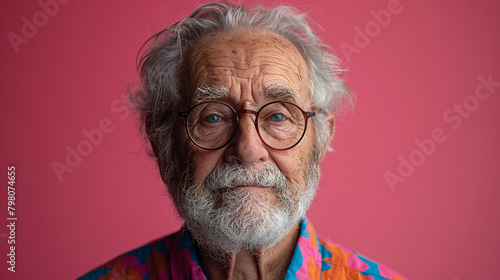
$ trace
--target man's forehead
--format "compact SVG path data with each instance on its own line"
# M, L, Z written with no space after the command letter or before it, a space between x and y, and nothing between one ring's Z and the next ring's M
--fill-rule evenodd
M231 33L218 35L225 40L220 41L207 39L203 41L198 42L191 47L191 51L187 55L189 56L188 60L190 71L198 71L200 67L206 70L211 69L230 68L234 71L241 72L236 75L245 75L244 73L252 69L259 69L261 73L272 72L277 67L289 72L305 66L305 60L296 48L284 38L276 37L277 35L260 36L259 34L233 34ZM230 74L228 72L220 74Z
M229 99L234 95L248 94L251 88L251 94L256 98L280 100L297 103L302 101L304 95L309 93L309 68L302 55L293 44L281 36L272 32L253 29L241 29L243 30L228 31L206 35L191 46L189 51L185 53L189 78L191 103L196 103L209 100L220 99ZM241 89L240 83L250 84L245 90Z

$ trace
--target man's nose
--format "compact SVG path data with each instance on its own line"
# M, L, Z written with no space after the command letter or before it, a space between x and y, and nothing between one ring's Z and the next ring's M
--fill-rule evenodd
M248 165L267 160L269 156L266 146L261 140L256 129L254 121L255 116L251 114L242 114L239 123L236 134L230 143L228 148L225 152L225 157L228 162L236 162Z

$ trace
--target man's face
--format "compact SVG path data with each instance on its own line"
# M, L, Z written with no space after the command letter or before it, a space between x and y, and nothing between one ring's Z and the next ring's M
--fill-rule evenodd
M209 87L225 88L228 96L217 99L228 104L237 110L244 109L256 111L269 102L279 100L272 96L265 96L266 89L278 86L283 86L293 91L294 102L307 112L311 110L310 94L308 85L309 77L309 71L305 61L301 55L291 43L275 34L258 31L241 30L229 33L212 34L203 38L193 46L189 55L190 59L190 76L191 80L187 82L193 85L193 92L185 93L193 95L191 106L195 105L204 95L197 89ZM240 118L239 128L235 138L226 146L216 151L204 150L195 146L187 139L190 160L193 164L194 183L202 184L214 167L226 162L236 162L257 169L261 168L267 163L277 166L286 175L288 179L303 185L304 165L309 159L314 140L314 130L313 125L309 125L304 138L299 145L291 149L283 151L276 151L269 148L260 140L254 125L254 116L249 114L242 114ZM242 186L257 192L264 192L272 196L268 189L252 188L252 186Z
M188 227L200 222L198 235L207 235L208 228L225 227L210 238L195 236L198 240L205 238L212 244L217 237L222 241L232 238L228 236L216 237L228 231L233 232L234 239L243 235L244 228L257 232L270 226L261 224L264 219L268 219L268 224L276 224L276 228L286 228L285 235L305 212L314 193L318 175L316 171L311 175L311 169L317 169L318 162L310 163L315 137L314 125L310 124L301 142L290 150L274 150L266 146L259 137L254 124L255 115L242 113L236 135L229 144L218 150L205 150L193 144L189 139L186 133L182 133L180 142L185 144L184 154L180 157L185 159L189 167L178 200L176 204ZM295 103L307 112L312 110L308 84L309 78L309 70L302 56L290 42L275 34L256 30L238 30L225 33L215 33L204 37L197 41L185 54L186 60L185 70L188 78L183 83L191 102L188 106L193 106L202 101L215 99L231 106L237 110L243 109L257 111L264 105L270 102L280 100ZM220 187L222 178L235 182L235 176L241 177L231 187ZM203 216L206 221L226 219L221 225L204 224L198 216ZM270 187L266 185L276 179L276 186ZM226 228L226 223L235 224L234 228ZM277 224L278 220L287 223L286 226ZM229 169L218 170L222 166L229 166Z

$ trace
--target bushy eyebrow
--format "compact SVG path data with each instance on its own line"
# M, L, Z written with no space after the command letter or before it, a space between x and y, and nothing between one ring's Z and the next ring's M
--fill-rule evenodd
M295 93L295 91L287 87L283 86L273 85L269 85L265 90L265 96L271 98L289 102L296 103L300 101L300 99Z
M226 88L223 86L202 86L204 87L199 87L193 98L193 100L197 103L214 100L220 99L228 96L228 92Z
M194 102L199 103L207 101L215 100L224 98L228 96L228 90L223 86L202 86L204 87L199 87L193 98ZM296 103L301 101L300 97L298 97L294 90L284 86L270 85L264 91L264 97L269 98Z

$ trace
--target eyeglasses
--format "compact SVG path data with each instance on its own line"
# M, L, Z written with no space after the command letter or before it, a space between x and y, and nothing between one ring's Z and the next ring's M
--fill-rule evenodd
M254 124L260 139L270 148L276 150L284 150L291 149L299 143L305 134L307 127L307 120L311 117L315 116L316 112L306 112L293 103L277 101L266 104L257 111L247 110L243 110L237 111L227 104L216 101L208 101L196 105L186 112L179 112L179 116L185 117L186 130L192 142L199 147L208 150L214 150L222 148L230 142L236 134L239 124L239 118L240 114L247 113L255 116Z

